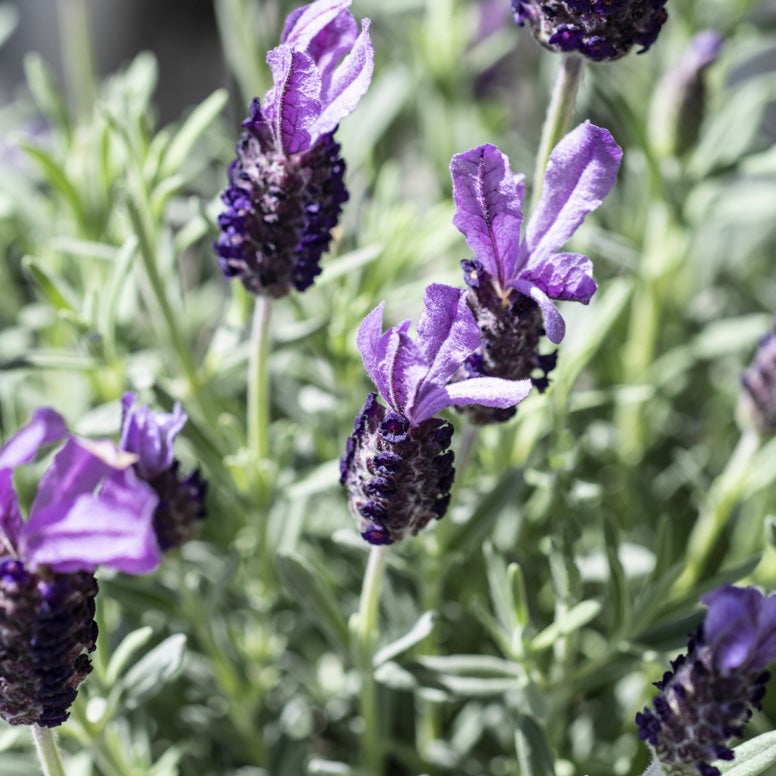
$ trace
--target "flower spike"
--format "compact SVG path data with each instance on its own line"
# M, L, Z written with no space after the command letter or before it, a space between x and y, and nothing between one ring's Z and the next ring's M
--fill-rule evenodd
M344 184L345 164L333 136L339 122L353 111L370 84L373 70L373 50L369 34L369 19L362 20L361 33L348 9L351 0L318 0L293 12L287 18L280 45L266 55L275 82L262 101L254 99L237 148L237 157L228 170L229 184L222 196L225 208L219 217L220 233L214 246L226 278L238 277L250 292L275 298L308 288L320 272L319 264L348 195Z
M454 156L450 165L456 209L453 223L463 234L475 257L461 262L468 290L467 301L479 325L482 343L455 379L466 380L485 375L514 380L531 378L540 392L548 386L547 374L555 366L555 354L539 354L538 347L544 334L557 345L565 336L565 324L553 301L566 299L587 304L597 288L592 276L592 262L584 255L559 252L590 212L596 209L613 187L622 153L607 130L585 122L564 137L550 154L540 203L526 225L522 239L524 178L511 172L508 158L493 145L484 145ZM477 406L466 412L474 423L486 423L508 419L514 412L489 411Z
M725 585L702 598L708 609L704 623L690 640L686 654L671 662L671 668L656 685L660 692L651 706L636 715L640 738L650 745L663 773L679 776L720 776L720 770L711 763L716 760L731 761L735 755L729 745L734 738L740 737L753 709L760 709L770 674L765 668L776 659L776 595L767 596L755 588Z
M638 53L646 52L656 40L663 25L667 19L665 7L667 0L512 0L512 8L516 23L520 26L528 25L534 38L545 47L556 52L576 52L594 61L613 60L623 57L635 46L641 47Z
M448 450L454 433L451 423L433 416L447 406L476 404L505 409L523 400L531 390L530 380L512 381L486 376L461 382L449 382L479 345L479 329L465 301L465 291L434 283L426 289L423 314L418 322L416 339L409 336L410 320L382 332L383 303L366 316L359 330L358 345L367 372L387 406L380 404L377 393L370 394L357 418L340 464L341 482L349 491L349 508L358 519L361 536L373 544L389 544L418 533L429 521L445 516L454 475L452 451Z

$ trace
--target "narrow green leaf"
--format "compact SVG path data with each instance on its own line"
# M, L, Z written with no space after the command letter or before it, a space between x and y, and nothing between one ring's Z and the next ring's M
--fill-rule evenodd
M126 704L129 709L136 708L162 690L164 686L176 676L182 668L186 645L186 636L182 634L174 634L163 641L148 653L129 669L120 681L120 685L126 696Z
M714 765L726 776L758 776L766 772L765 770L776 763L776 731L770 731L740 745L734 748L735 760L731 762L716 761Z
M374 655L373 662L373 666L376 667L390 660L394 659L401 654L409 650L430 635L433 630L435 616L435 612L429 611L423 613L416 623L406 634L383 647Z
M24 60L24 70L28 87L39 109L50 122L64 133L66 138L70 137L71 131L70 120L66 106L61 96L62 91L41 56L36 53L28 53Z
M48 185L62 194L70 207L79 225L84 225L84 211L80 196L72 184L66 172L52 156L45 151L30 144L22 142L18 146L39 165Z
M64 280L53 273L38 260L31 256L25 256L22 261L22 265L51 306L60 311L67 311L77 315L78 306L71 289L68 288Z
M153 629L149 626L144 626L129 633L115 649L108 665L105 676L106 685L111 687L118 681L125 668L137 651L147 644L153 634Z
M318 624L333 646L343 654L349 655L349 633L346 621L340 610L338 603L327 582L319 570L303 557L296 554L278 554L276 564L279 577L288 591L311 618Z
M485 559L485 566L491 599L495 614L502 627L507 634L511 634L516 625L515 614L515 605L512 588L508 577L506 565L501 555L496 552L490 542L486 542L483 548Z
M161 179L179 172L197 141L200 137L221 112L227 103L228 95L226 89L218 89L195 108L184 122L170 143L163 158L161 166Z
M554 761L545 733L534 717L526 714L519 714L515 734L515 745L521 776L555 776Z
M553 623L538 634L531 642L531 649L537 652L550 648L558 639L567 636L583 627L591 621L601 612L602 606L600 602L593 600L586 600L573 607L564 615L562 619Z

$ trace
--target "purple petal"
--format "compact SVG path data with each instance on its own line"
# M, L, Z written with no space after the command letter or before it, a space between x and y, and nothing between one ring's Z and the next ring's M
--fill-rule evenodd
M597 285L592 276L593 265L589 258L581 254L569 253L550 254L536 262L531 259L526 268L519 273L520 280L527 280L539 288L551 299L576 301L587 304L597 289Z
M351 4L351 0L318 0L293 11L287 16L280 42L297 50L304 51L311 45L312 41L339 17ZM343 15L351 16L347 12Z
M532 262L539 262L562 247L581 224L586 216L598 207L614 185L622 153L607 130L585 122L564 137L551 153L547 166L541 199L527 226L525 243L521 251L521 259L524 263L530 254Z
M475 257L492 277L497 278L503 289L514 274L518 257L522 219L523 179L510 171L508 158L492 145L483 145L453 157L450 167L453 183L453 196L456 207L453 223L464 235Z
M398 326L388 330L381 340L386 344L379 366L382 381L387 387L387 393L381 394L393 409L412 419L412 410L418 390L427 372L428 367L416 344L409 336L410 321L405 321Z
M64 500L71 500L79 495L93 492L101 480L116 470L128 467L135 461L135 456L128 453L121 453L111 441L93 441L71 437L55 456L52 463L42 476L31 510L31 514Z
M26 563L33 568L42 564L49 565L56 572L92 571L99 565L107 565L127 573L138 574L152 572L159 564L161 556L153 528L153 516L158 500L153 490L136 478L131 469L115 472L104 481L98 494L84 494L52 504L32 514L24 527L21 550Z
M321 86L320 74L312 58L305 53L292 50L288 45L281 45L268 53L267 61L273 73L274 86L265 98L264 113L274 124L275 134L281 145L281 150L286 154L293 154L309 148L311 143L310 128L318 117L321 110L320 98Z
M0 557L9 554L13 555L18 554L18 542L22 526L22 520L12 479L13 475L12 469L0 469Z
M530 379L514 381L491 377L469 379L447 385L428 392L421 403L415 409L413 419L417 423L432 416L443 409L449 406L478 404L491 407L506 408L514 406L527 397L532 387Z
M776 660L776 595L771 594L761 604L758 622L758 629L760 636L759 642L751 658L752 664L758 667L765 667Z
M361 354L365 370L376 386L380 395L385 396L388 391L388 386L382 383L382 377L379 367L379 362L382 356L380 340L382 336L383 314L385 302L382 302L363 319L357 335L357 346Z
M350 52L334 72L330 84L323 97L323 108L311 131L316 137L334 130L341 120L352 112L370 85L374 67L374 52L369 34L370 21L365 18L362 22L362 31Z
M175 438L187 421L187 416L176 402L172 413L157 413L147 407L136 405L136 396L132 393L126 393L122 400L123 415L119 446L123 450L135 454L137 458L136 469L142 478L148 480L167 470L173 465L174 457L173 447Z
M712 651L715 663L724 675L748 663L758 639L757 622L760 604L763 598L762 594L754 588L739 588L731 585L727 585L705 596L702 600L709 608L704 623L704 636Z
M333 74L337 64L351 49L355 43L358 36L358 25L350 12L342 11L322 30L315 37L307 48L307 52L315 61L321 75L323 95L328 95Z
M423 359L429 365L425 381L441 386L447 383L465 360L480 344L480 330L466 302L466 291L441 284L430 284L426 289L424 299L424 311L417 324L418 346Z
M510 282L509 286L534 299L542 312L545 331L548 338L555 344L561 343L565 335L565 323L559 312L553 303L544 292L530 281L521 279Z
M35 411L30 421L8 440L0 450L0 469L12 469L20 465L31 462L35 457L40 447L62 439L67 435L68 431L66 424L61 415L49 408L42 408Z

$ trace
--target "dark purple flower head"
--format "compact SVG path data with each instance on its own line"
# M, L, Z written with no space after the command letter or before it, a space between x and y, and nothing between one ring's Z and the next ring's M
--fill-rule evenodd
M448 450L454 433L451 423L432 416L448 406L476 404L505 409L525 399L531 388L530 380L512 381L491 377L479 377L451 384L450 380L479 345L479 329L465 301L465 291L434 283L426 289L424 313L419 321L415 340L409 334L410 320L382 333L382 303L364 319L357 337L365 368L388 407L382 406L373 392L357 417L341 463L341 482L348 489L350 510L358 518L361 535L372 544L389 544L418 533L431 520L444 516L454 475L452 451Z
M119 447L137 457L133 467L138 477L149 484L157 494L159 500L154 515L154 528L160 548L164 551L177 547L194 536L205 516L204 501L208 485L197 470L188 475L180 474L180 462L175 458L173 450L174 439L186 423L187 417L179 405L175 405L172 413L159 413L136 403L136 396L132 393L126 393L122 400L123 413Z
M512 0L512 8L516 23L521 26L527 24L536 40L549 49L562 52L577 52L594 61L612 60L620 58L629 52L633 46L641 46L639 53L646 52L654 42L667 18L665 7L667 0Z
M480 348L468 361L457 379L465 379L475 375L490 375L512 380L532 378L538 390L544 390L548 383L547 375L555 363L554 354L539 354L538 347L545 332L552 343L561 342L566 326L552 300L572 300L587 304L597 287L592 277L592 263L585 255L559 252L589 213L599 206L614 184L622 153L607 130L585 122L563 138L550 155L540 201L522 236L524 176L512 174L507 157L492 145L484 145L453 157L451 167L456 212L453 220L474 253L474 259L462 262L465 282L469 288L467 300L479 325L482 340ZM468 413L476 423L503 420L506 416L479 412L480 418Z
M738 416L741 424L755 427L760 433L771 435L776 433L776 320L772 331L761 341L754 359L742 378L742 389L739 396Z
M118 450L110 441L92 442L69 436L64 420L50 408L36 411L32 420L0 449L0 717L12 724L60 725L66 718L78 686L91 669L87 653L95 648L94 597L98 589L93 573L98 565L107 565L130 574L153 572L161 558L152 523L157 498L153 491L136 477L131 466L136 457ZM41 479L26 522L22 516L13 482L14 470L35 460L41 447L65 441Z
M369 33L369 19L363 19L361 33L348 9L351 0L318 0L289 14L279 45L266 56L275 82L262 101L254 100L237 149L237 156L229 170L229 185L221 197L226 207L219 217L220 234L214 246L226 278L238 277L251 292L272 297L283 297L293 288L300 291L309 287L320 270L319 262L330 241L331 232L348 197L344 184L345 165L332 136L340 120L352 112L370 84L373 68L373 51Z
M655 685L661 691L650 707L635 715L640 737L651 746L664 772L678 776L720 776L720 771L712 763L716 760L733 760L735 755L729 745L733 739L741 736L754 708L759 709L770 675L766 667L776 660L776 595L765 596L755 588L743 588L727 585L704 597L708 610L704 623L689 643L687 653L671 662L671 670Z

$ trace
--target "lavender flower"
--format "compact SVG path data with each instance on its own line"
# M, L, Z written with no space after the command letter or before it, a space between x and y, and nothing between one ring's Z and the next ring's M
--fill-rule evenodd
M755 588L743 588L727 585L704 597L703 601L708 607L705 621L688 645L688 653L671 662L671 668L656 685L661 692L654 700L652 709L646 708L636 716L640 737L652 747L662 772L674 776L720 776L720 770L711 764L714 760L734 760L734 753L729 747L731 739L742 736L744 726L752 714L752 708L760 709L770 675L766 667L776 659L776 595L765 596Z
M556 353L541 355L538 348L544 333L555 345L563 339L566 325L552 300L569 300L588 303L596 289L590 258L580 254L558 252L589 214L599 206L614 184L622 153L607 130L585 122L563 138L549 157L540 204L531 217L522 238L524 178L511 172L508 158L493 145L484 145L454 156L450 165L456 211L453 222L464 235L475 258L461 262L468 290L467 301L479 325L482 345L467 359L456 380L488 375L511 380L531 379L538 390L544 391L548 384L547 376L556 363ZM472 406L467 412L472 422L483 423L507 420L515 411L494 411Z
M667 0L512 0L512 8L516 23L521 26L527 23L535 39L545 47L559 52L577 52L594 61L618 59L628 53L633 46L641 46L639 53L644 53L654 42L667 18L665 7Z
M348 488L350 509L359 522L359 529L364 539L373 544L390 544L417 533L432 520L444 516L454 475L452 451L448 450L454 430L449 422L432 416L448 406L473 404L504 408L518 403L530 393L530 380L510 381L492 377L480 377L457 383L448 382L479 344L479 330L465 302L465 291L434 283L427 288L424 301L425 310L418 323L416 340L409 336L410 320L382 333L383 303L366 316L359 330L358 345L366 370L388 407L381 405L375 393L370 394L357 418L340 464L342 484Z
M154 513L153 524L160 548L164 551L177 547L194 536L206 514L204 504L207 486L198 469L185 476L180 474L180 462L174 457L173 448L174 439L188 419L178 403L171 414L157 413L146 407L138 406L134 393L126 393L122 400L123 414L119 445L121 449L134 454L136 458L133 468L137 476L152 487L159 499Z
M138 480L132 469L133 456L123 453L108 441L90 442L69 436L63 418L49 408L36 411L32 420L0 449L0 717L11 724L36 724L49 727L57 726L67 718L79 685L92 668L87 654L95 648L94 598L98 589L93 574L98 565L107 565L126 573L141 574L154 570L160 561L160 551L151 525L157 498L150 488ZM14 469L35 460L40 448L66 440L42 477L27 520L23 520L13 483Z
M761 341L754 359L742 378L742 390L739 397L738 415L742 424L753 426L761 433L770 435L776 433L776 319L772 331Z
M373 69L373 51L368 32L369 20L364 18L360 35L354 18L347 9L352 0L318 0L288 15L279 46L267 55L275 84L262 100L254 99L237 150L237 157L229 168L229 185L221 197L226 208L219 218L220 234L214 246L226 278L239 277L247 290L278 299L293 289L306 290L320 272L319 260L328 246L342 206L348 197L344 184L345 165L333 136L340 120L351 113L369 86Z

